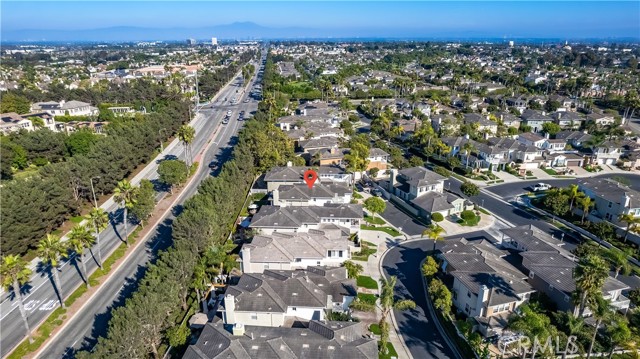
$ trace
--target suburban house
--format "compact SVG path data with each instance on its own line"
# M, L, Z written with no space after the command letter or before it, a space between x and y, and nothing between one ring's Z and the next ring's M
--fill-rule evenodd
M394 169L390 170L390 178L387 187L388 192L398 197L418 210L420 216L430 218L433 213L440 213L444 216L455 215L465 210L470 206L468 202L461 198L449 193L444 193L444 182L446 178L421 166L417 167L407 168L397 171Z
M598 145L592 147L592 157L591 159L593 164L602 165L615 165L621 157L622 153L621 148L621 144L614 141L606 141Z
M521 120L520 118L508 112L496 112L495 114L496 118L500 120L505 125L503 126L510 127L519 128Z
M499 230L503 233L502 243L503 247L510 248L517 251L522 259L522 265L527 272L529 284L537 291L545 294L557 305L557 310L575 312L578 308L571 299L576 288L573 271L577 264L575 257L570 253L559 247L560 242L532 224ZM612 277L607 277L603 289L604 298L610 300L612 305L622 312L629 307L630 301L625 297L620 293L630 287ZM590 311L586 310L584 315L589 315Z
M524 124L531 127L531 132L542 132L543 127L543 123L554 122L553 118L546 116L545 112L535 110L527 109L520 115L521 119Z
M506 104L510 107L516 108L520 113L522 113L526 110L528 105L528 100L524 97L521 96L517 97L510 97L505 100Z
M282 185L291 185L300 183L304 183L303 176L304 172L311 168L306 166L294 166L289 162L287 166L275 167L268 171L265 175L264 181L266 182L268 191L272 191ZM341 168L336 166L320 166L318 167L312 167L318 175L318 182L332 182L350 184L353 176Z
M182 358L187 359L269 358L330 358L377 359L378 355L377 341L364 335L363 324L358 322L317 321L312 319L306 327L274 327L233 325L231 332L224 327L223 323L216 323L210 322L205 325L196 343L188 347Z
M596 124L600 126L609 126L614 124L615 123L615 119L612 115L597 113L592 113L587 115L587 119L588 121L592 121Z
M26 118L24 118L16 113L4 113L0 115L0 131L5 134L8 134L22 130L33 131L34 127L32 121Z
M640 217L640 192L632 189L613 180L604 178L584 178L578 180L579 189L595 201L595 208L591 213L595 212L599 218L618 224L618 217L624 214L630 214L636 217Z
M85 102L72 100L73 101L63 101L57 102L53 101L34 103L31 107L31 112L46 112L54 116L61 116L65 115L70 116L94 116L98 115L98 109Z
M584 116L580 114L575 112L561 111L557 111L550 115L560 127L564 129L576 129L580 128L585 121L586 120Z
M469 241L462 238L456 241L449 242L441 248L439 256L442 260L442 268L448 275L448 279L452 281L452 289L453 303L457 310L476 320L480 332L486 337L501 334L508 322L508 318L516 308L528 300L531 294L536 291L526 281L527 276L503 259L508 253L497 248L491 243L485 240L479 241Z
M261 273L267 269L289 270L294 269L305 269L310 266L339 266L345 261L351 259L351 253L360 251L353 248L354 243L349 240L349 230L337 227L332 229L314 230L304 233L291 233L275 232L268 236L260 235L254 236L251 242L243 245L241 252L242 273Z
M313 229L320 230L337 227L346 229L351 233L358 233L360 228L360 223L363 218L363 211L361 205L357 204L327 204L320 206L294 206L286 207L265 205L261 206L257 213L252 216L249 228L255 229L260 234L268 235L274 232L308 232Z
M261 273L244 273L239 279L237 284L229 286L224 294L223 307L218 310L222 312L222 318L225 324L230 325L238 324L255 326L272 327L286 326L287 321L300 321L325 320L325 310L345 312L357 295L355 279L348 279L345 267L329 267L313 266L303 270L265 270Z
M272 191L272 205L285 207L290 206L321 206L327 203L342 204L346 204L350 203L353 191L347 184L341 183L326 183L316 182L311 189L304 183L297 183L289 185L281 185Z
M22 118L31 120L32 122L36 119L40 120L43 128L47 128L52 131L57 131L57 127L58 123L56 123L53 116L48 113L44 112L37 113L32 113L20 115ZM40 126L34 125L34 128L38 128Z
M488 119L488 118L476 113L470 113L464 115L464 124L474 124L479 132L482 133L494 135L497 133L497 123Z
M536 133L530 132L525 132L518 135L517 140L522 143L528 146L533 146L537 148L543 148L543 147L544 142L545 144L546 138Z
M575 131L565 130L567 131L562 131L556 134L554 138L564 140L570 145L574 148L582 148L585 142L590 140L594 137L587 133L579 131Z
M371 148L369 151L367 171L373 168L378 168L381 172L387 169L389 165L389 159L390 155L384 151L378 148Z

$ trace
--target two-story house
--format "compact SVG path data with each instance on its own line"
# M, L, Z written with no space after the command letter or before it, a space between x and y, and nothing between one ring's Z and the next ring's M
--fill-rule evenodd
M33 131L34 127L32 121L22 117L16 113L4 113L0 115L0 131L5 134L8 134L22 130Z
M34 103L31 107L31 112L46 112L54 116L61 116L65 115L70 116L94 116L98 115L98 109L85 102L72 100L73 101L63 101L57 102L55 101Z
M351 201L353 190L350 186L344 183L336 183L328 182L326 185L319 181L309 188L306 183L297 183L289 185L281 185L272 191L271 198L272 205L285 207L290 206L322 206L326 203L341 204L347 204Z
M617 143L614 141L606 141L602 143L594 146L592 146L592 163L599 165L615 165L619 160L622 154L621 148L621 144Z
M261 206L257 213L252 216L249 228L256 230L260 234L268 235L274 232L308 232L313 229L320 230L335 228L342 228L350 233L358 233L360 229L360 224L363 218L363 213L362 206L358 204L329 204L327 203L322 206L294 206L286 207L265 205Z
M528 300L531 294L536 291L526 282L527 276L507 262L503 257L507 256L508 252L502 251L486 240L478 241L470 241L463 238L449 242L440 249L443 269L452 279L452 291L453 303L457 310L476 320L481 333L486 336L500 335L508 323L508 317L522 304Z
M320 230L311 230L305 233L291 233L275 232L268 236L257 234L250 242L243 245L241 251L241 261L243 273L260 273L268 269L288 270L295 269L305 269L310 266L339 266L345 261L351 259L351 253L359 251L349 239L349 232L339 228Z
M529 283L536 291L546 294L556 305L558 310L576 313L579 306L575 304L572 298L577 287L572 273L577 265L576 259L573 255L559 246L560 242L532 224L499 230L503 233L502 242L503 247L517 251L522 258L522 266L526 269ZM604 298L610 300L612 305L623 312L629 307L630 301L622 295L622 291L628 289L627 285L610 276L605 281L603 292ZM589 315L590 311L586 311L584 315Z
M266 182L268 191L272 191L282 185L289 185L305 183L303 179L304 172L309 169L309 167L303 166L293 166L290 161L286 166L275 167L268 171L265 175L264 181ZM321 166L317 167L313 167L318 175L318 180L320 183L329 182L343 183L348 184L352 182L352 175L348 173L342 168L335 166Z
M377 168L381 172L387 169L389 165L390 155L384 151L378 148L371 148L369 151L367 170L374 168Z
M357 295L355 280L347 278L347 273L345 267L325 267L316 266L301 270L265 270L261 273L244 273L240 278L237 284L229 286L224 294L223 307L219 309L222 314L223 322L228 325L240 324L245 325L269 327L276 327L283 326L286 320L295 318L302 321L325 320L325 310L341 312L347 311L350 304Z
M312 319L306 327L271 327L236 324L230 328L222 323L207 322L203 328L196 343L186 349L183 359L218 359L241 358L326 358L377 359L378 355L377 340L364 335L363 323L359 322L318 321Z
M640 217L640 192L639 192L616 181L604 178L584 178L578 180L579 189L595 201L595 211L600 218L607 220L611 222L618 223L620 215L629 214L635 217Z
M522 113L520 117L522 121L525 125L530 126L532 132L542 132L544 123L554 122L553 118L547 116L545 112L535 110L527 109Z
M444 193L444 182L446 178L421 166L417 167L406 168L399 171L392 169L390 172L390 177L389 181L386 185L388 192L406 202L418 210L419 215L425 218L430 218L433 213L439 213L446 217L447 216L457 214L467 209L471 204L461 198L449 193Z

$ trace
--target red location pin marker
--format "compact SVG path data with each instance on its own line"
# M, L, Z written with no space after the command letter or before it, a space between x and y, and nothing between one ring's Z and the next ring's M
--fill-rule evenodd
M312 189L313 186L318 177L316 172L314 170L310 169L306 171L305 171L303 175L305 181L310 189Z

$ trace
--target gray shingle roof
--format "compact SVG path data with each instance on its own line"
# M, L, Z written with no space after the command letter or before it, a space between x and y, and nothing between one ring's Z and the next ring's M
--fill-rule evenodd
M611 202L621 204L624 195L630 199L629 203L624 205L625 207L632 208L636 208L640 207L640 192L632 189L613 180L600 178L585 178L577 180L580 188L585 188L590 190L599 196Z
M421 166L416 167L406 168L399 171L399 173L401 176L398 180L417 186L433 185L437 184L441 181L445 180L446 178L440 175Z
M410 201L415 205L429 213L439 212L455 208L451 203L449 203L447 195L432 191L425 194Z
M237 284L229 287L226 294L235 296L235 310L246 312L286 312L287 307L301 307L322 308L326 307L328 295L332 295L333 301L342 302L344 296L356 296L355 280L346 278L346 269L342 267L327 268L323 267L313 267L317 270L266 270L262 273L246 273L241 276Z
M244 336L234 336L223 328L223 323L209 323L205 326L196 343L188 347L183 359L253 358L270 359L299 358L336 358L373 359L378 358L377 345L376 340L363 337L362 323L332 322L325 322L311 321L308 328L263 327L253 326L246 326Z
M319 259L326 258L328 250L348 250L350 243L348 233L340 233L340 236L336 237L329 232L328 234L323 231L312 230L308 233L286 233L276 232L269 236L259 235L254 236L252 242L244 245L251 250L251 261L256 262L291 262L296 258Z

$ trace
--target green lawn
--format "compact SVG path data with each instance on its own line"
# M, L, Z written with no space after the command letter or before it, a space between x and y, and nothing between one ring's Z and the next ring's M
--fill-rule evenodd
M377 298L374 294L362 293L358 293L357 296L360 301L374 305L375 305Z
M544 171L550 175L557 175L558 173L554 170L550 168L544 168L543 171Z
M389 359L394 357L396 358L399 356L398 355L392 343L388 342L387 345L388 350L386 355L379 354L379 359ZM380 347L380 342L378 342L378 343Z
M363 261L367 261L369 256L377 252L375 244L369 242L363 241L361 244L361 248L360 252L359 252L352 254L352 259L354 260Z
M465 221L462 219L460 219L456 222L459 224L463 226L476 226L479 222L481 218L480 216L476 216L475 218L469 221Z
M376 227L364 225L361 225L361 229L366 230L371 230L382 231L392 236L392 237L396 237L402 235L398 231L391 227Z
M374 334L376 335L380 335L381 334L381 330L380 329L379 324L374 323L369 326L369 330Z
M383 225L386 223L382 218L378 217L373 217L366 215L365 215L364 219L367 223L372 224Z
M353 198L356 199L361 199L364 197L356 191L354 191L352 195Z
M378 288L377 282L372 278L368 276L358 276L357 281L357 286L360 287L364 287L364 288L377 290Z

